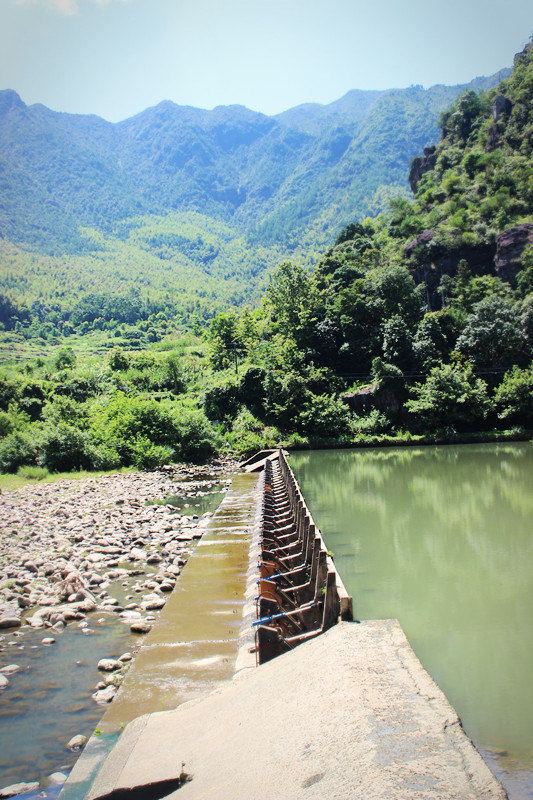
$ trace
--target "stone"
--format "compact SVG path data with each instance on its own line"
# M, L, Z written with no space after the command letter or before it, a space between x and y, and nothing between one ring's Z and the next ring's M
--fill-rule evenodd
M19 665L15 664L11 664L0 668L0 673L4 674L5 675L11 675L17 672L21 669Z
M109 659L101 659L98 663L97 667L99 671L111 672L120 669L122 665L120 661L118 660L107 658Z
M67 775L61 772L55 772L48 776L47 783L52 786L56 785L61 785L65 783L67 779Z
M83 735L76 735L70 739L66 746L69 750L77 751L83 748L87 742L87 737Z
M0 675L0 691L4 689L9 685L9 680L4 676L6 675Z
M129 662L131 661L133 657L131 653L127 652L120 656L118 660L123 663Z
M56 640L54 638L50 637L46 637L42 639L42 644L45 645L50 645L54 644Z
M424 148L423 155L414 158L411 164L410 170L408 178L412 191L416 192L418 184L423 175L434 167L436 163L436 148L434 146Z
M0 608L0 629L6 629L21 627L20 609L17 605L8 604Z
M39 782L35 781L36 782L30 782L14 784L0 789L0 798L7 798L35 791L39 788Z
M156 599L151 599L142 603L142 608L145 610L158 610L164 607L166 602L164 598L158 598Z
M111 702L116 694L118 688L113 685L109 685L104 689L100 689L94 693L93 693L92 697L95 702L99 704L106 704Z
M130 626L130 631L133 633L137 633L142 634L147 633L151 631L152 625L148 622L144 620L139 620L134 622Z

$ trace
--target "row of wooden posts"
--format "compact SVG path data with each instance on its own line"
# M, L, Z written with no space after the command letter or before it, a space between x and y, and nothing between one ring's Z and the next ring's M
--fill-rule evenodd
M256 600L257 620L253 623L256 631L256 651L258 663L263 663L328 629L340 619L353 620L352 599L347 593L324 543L322 536L311 515L283 451L277 450L265 459L261 523L261 554L259 566L258 594Z

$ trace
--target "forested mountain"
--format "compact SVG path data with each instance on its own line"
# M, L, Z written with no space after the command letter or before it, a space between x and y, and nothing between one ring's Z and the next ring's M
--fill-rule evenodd
M466 91L442 114L440 142L413 160L409 174L414 197L396 196L382 214L349 223L311 269L296 257L272 269L272 249L254 250L234 226L190 210L132 217L116 223L113 233L82 229L92 243L90 253L59 257L24 253L6 244L9 261L8 279L15 295L33 292L54 300L35 299L29 308L17 307L6 295L0 309L11 336L46 337L47 346L61 335L84 343L86 333L103 336L110 353L93 357L70 348L5 367L0 374L0 471L24 469L37 478L48 470L126 466L151 467L176 459L205 458L212 452L241 453L272 445L319 446L528 437L533 424L533 222L532 212L533 50L530 45L516 57L512 74L489 92ZM232 125L204 133L205 148L234 150L235 136L257 142L253 113L239 110L239 136ZM271 276L260 304L216 313L219 306L241 303L240 288L270 269ZM373 102L374 138L398 101L396 93L388 93ZM323 110L304 108L293 113L289 124L313 129L322 125ZM197 335L175 330L188 314ZM270 129L261 137L277 136L280 122L260 121ZM282 125L288 136L310 137L316 134L292 129ZM200 143L190 158L209 161ZM198 124L197 111L178 112ZM148 131L159 112L148 112ZM151 147L151 135L134 147ZM220 121L227 109L207 118ZM103 124L101 143L110 130ZM115 270L108 272L111 252ZM207 310L215 317L206 325ZM163 148L161 162L170 154Z
M28 107L14 91L0 91L0 228L3 237L49 254L78 253L93 250L94 242L79 230L84 227L112 233L117 222L133 216L191 210L227 222L258 244L280 244L292 249L305 243L327 244L347 220L377 211L390 187L405 187L409 160L423 147L436 141L439 115L465 87L478 90L497 83L502 73L461 86L411 87L407 89L376 92L354 91L328 106L309 104L270 118L240 106L217 107L211 111L179 106L166 101L116 125L94 116L57 113L39 104Z

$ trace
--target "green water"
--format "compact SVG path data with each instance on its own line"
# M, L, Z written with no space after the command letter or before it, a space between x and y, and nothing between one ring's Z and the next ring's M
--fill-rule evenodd
M505 785L511 798L533 798L533 444L517 444L331 451L318 451L291 454L291 463L315 520L321 529L348 590L353 594L357 619L398 617L415 652L459 713L466 730Z

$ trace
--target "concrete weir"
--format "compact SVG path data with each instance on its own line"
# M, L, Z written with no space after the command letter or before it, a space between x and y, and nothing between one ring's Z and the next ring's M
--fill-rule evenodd
M351 622L353 608L282 451L264 452L235 477L232 488L216 514L116 698L100 725L104 736L93 737L77 764L61 797L94 800L158 800L164 797L223 800L315 800L327 797L336 800L502 800L507 796L467 737L455 712L416 658L396 620Z

